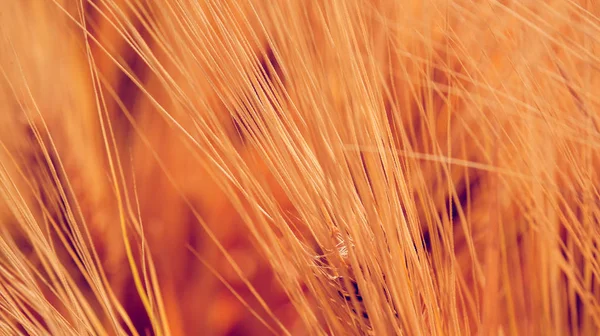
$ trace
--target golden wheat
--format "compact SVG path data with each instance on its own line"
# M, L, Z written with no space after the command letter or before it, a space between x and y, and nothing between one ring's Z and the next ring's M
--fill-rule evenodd
M0 335L264 335L597 335L600 331L600 72L600 3L593 0L315 0L0 0L0 267Z

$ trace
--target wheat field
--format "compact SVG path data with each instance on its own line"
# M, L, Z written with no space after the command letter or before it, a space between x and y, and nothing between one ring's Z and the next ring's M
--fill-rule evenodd
M599 335L600 327L600 1L589 0L0 0L0 335L511 335Z

